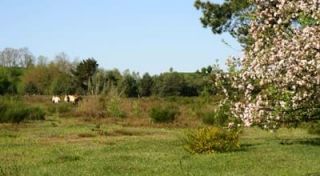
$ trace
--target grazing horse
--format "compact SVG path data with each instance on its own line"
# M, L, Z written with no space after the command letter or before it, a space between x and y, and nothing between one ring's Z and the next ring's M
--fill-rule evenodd
M64 99L65 102L72 102L70 103L76 104L81 100L83 99L79 96L71 95L66 95Z
M52 99L51 99L54 104L58 104L61 100L60 97L56 96L53 96Z
M65 103L66 102L69 102L70 100L69 95L66 95L64 98Z

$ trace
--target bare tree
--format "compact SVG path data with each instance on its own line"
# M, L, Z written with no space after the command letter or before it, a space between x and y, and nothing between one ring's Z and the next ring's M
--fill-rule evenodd
M10 67L28 67L34 64L34 57L32 53L30 52L28 48L22 48L18 49L10 48L6 48L1 52L0 53L0 64L1 66Z
M70 61L69 56L64 52L62 52L56 55L54 60L53 63L58 67L60 71L65 72L66 72L70 73L73 67L72 63Z

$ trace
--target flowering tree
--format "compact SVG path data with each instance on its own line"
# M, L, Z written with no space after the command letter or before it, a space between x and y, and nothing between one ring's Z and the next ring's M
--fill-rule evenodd
M237 87L244 91L245 97L244 101L236 103L234 111L241 119L249 124L254 123L264 124L267 127L274 127L281 122L297 122L303 120L310 120L316 118L319 101L320 65L320 32L319 21L320 15L319 6L320 0L309 1L301 0L275 0L271 1L255 0L256 8L254 14L254 19L250 27L250 34L253 41L253 45L248 46L242 65L244 70L239 74L244 82Z
M237 74L229 75L228 79L232 81L232 86L244 94L243 98L226 96L235 102L232 111L235 116L241 119L248 127L252 124L258 124L262 125L266 128L275 128L282 123L298 123L302 121L307 121L319 119L320 115L320 0L251 0L255 8L251 15L251 19L249 33L252 43L246 47L244 56L241 62L241 69Z

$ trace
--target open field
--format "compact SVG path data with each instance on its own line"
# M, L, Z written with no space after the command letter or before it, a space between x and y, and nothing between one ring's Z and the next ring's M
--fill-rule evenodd
M30 1L0 1L0 12L1 26L0 34L0 176L184 176L320 176L320 0L230 0L136 1L49 1L34 0Z
M281 129L276 133L272 133L253 128L245 129L241 137L241 150L236 152L205 155L192 155L183 149L183 134L189 130L185 128L135 127L125 127L119 124L105 121L85 121L81 118L64 118L50 117L44 121L23 123L19 125L7 124L0 124L0 175L28 175L37 176L50 175L54 176L63 175L188 175L314 175L320 175L320 139L307 133L301 129Z

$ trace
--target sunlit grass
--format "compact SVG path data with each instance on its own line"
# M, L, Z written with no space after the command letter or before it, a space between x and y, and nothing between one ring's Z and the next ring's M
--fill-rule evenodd
M43 122L26 123L18 125L0 124L0 175L50 175L54 176L63 175L169 175L271 175L297 175L320 174L320 149L319 138L308 134L303 129L281 129L276 133L272 133L253 128L244 130L241 142L242 146L241 150L236 152L205 155L193 155L184 150L182 139L186 129L167 128L127 127L103 123L87 122L74 118L64 119L50 118Z

